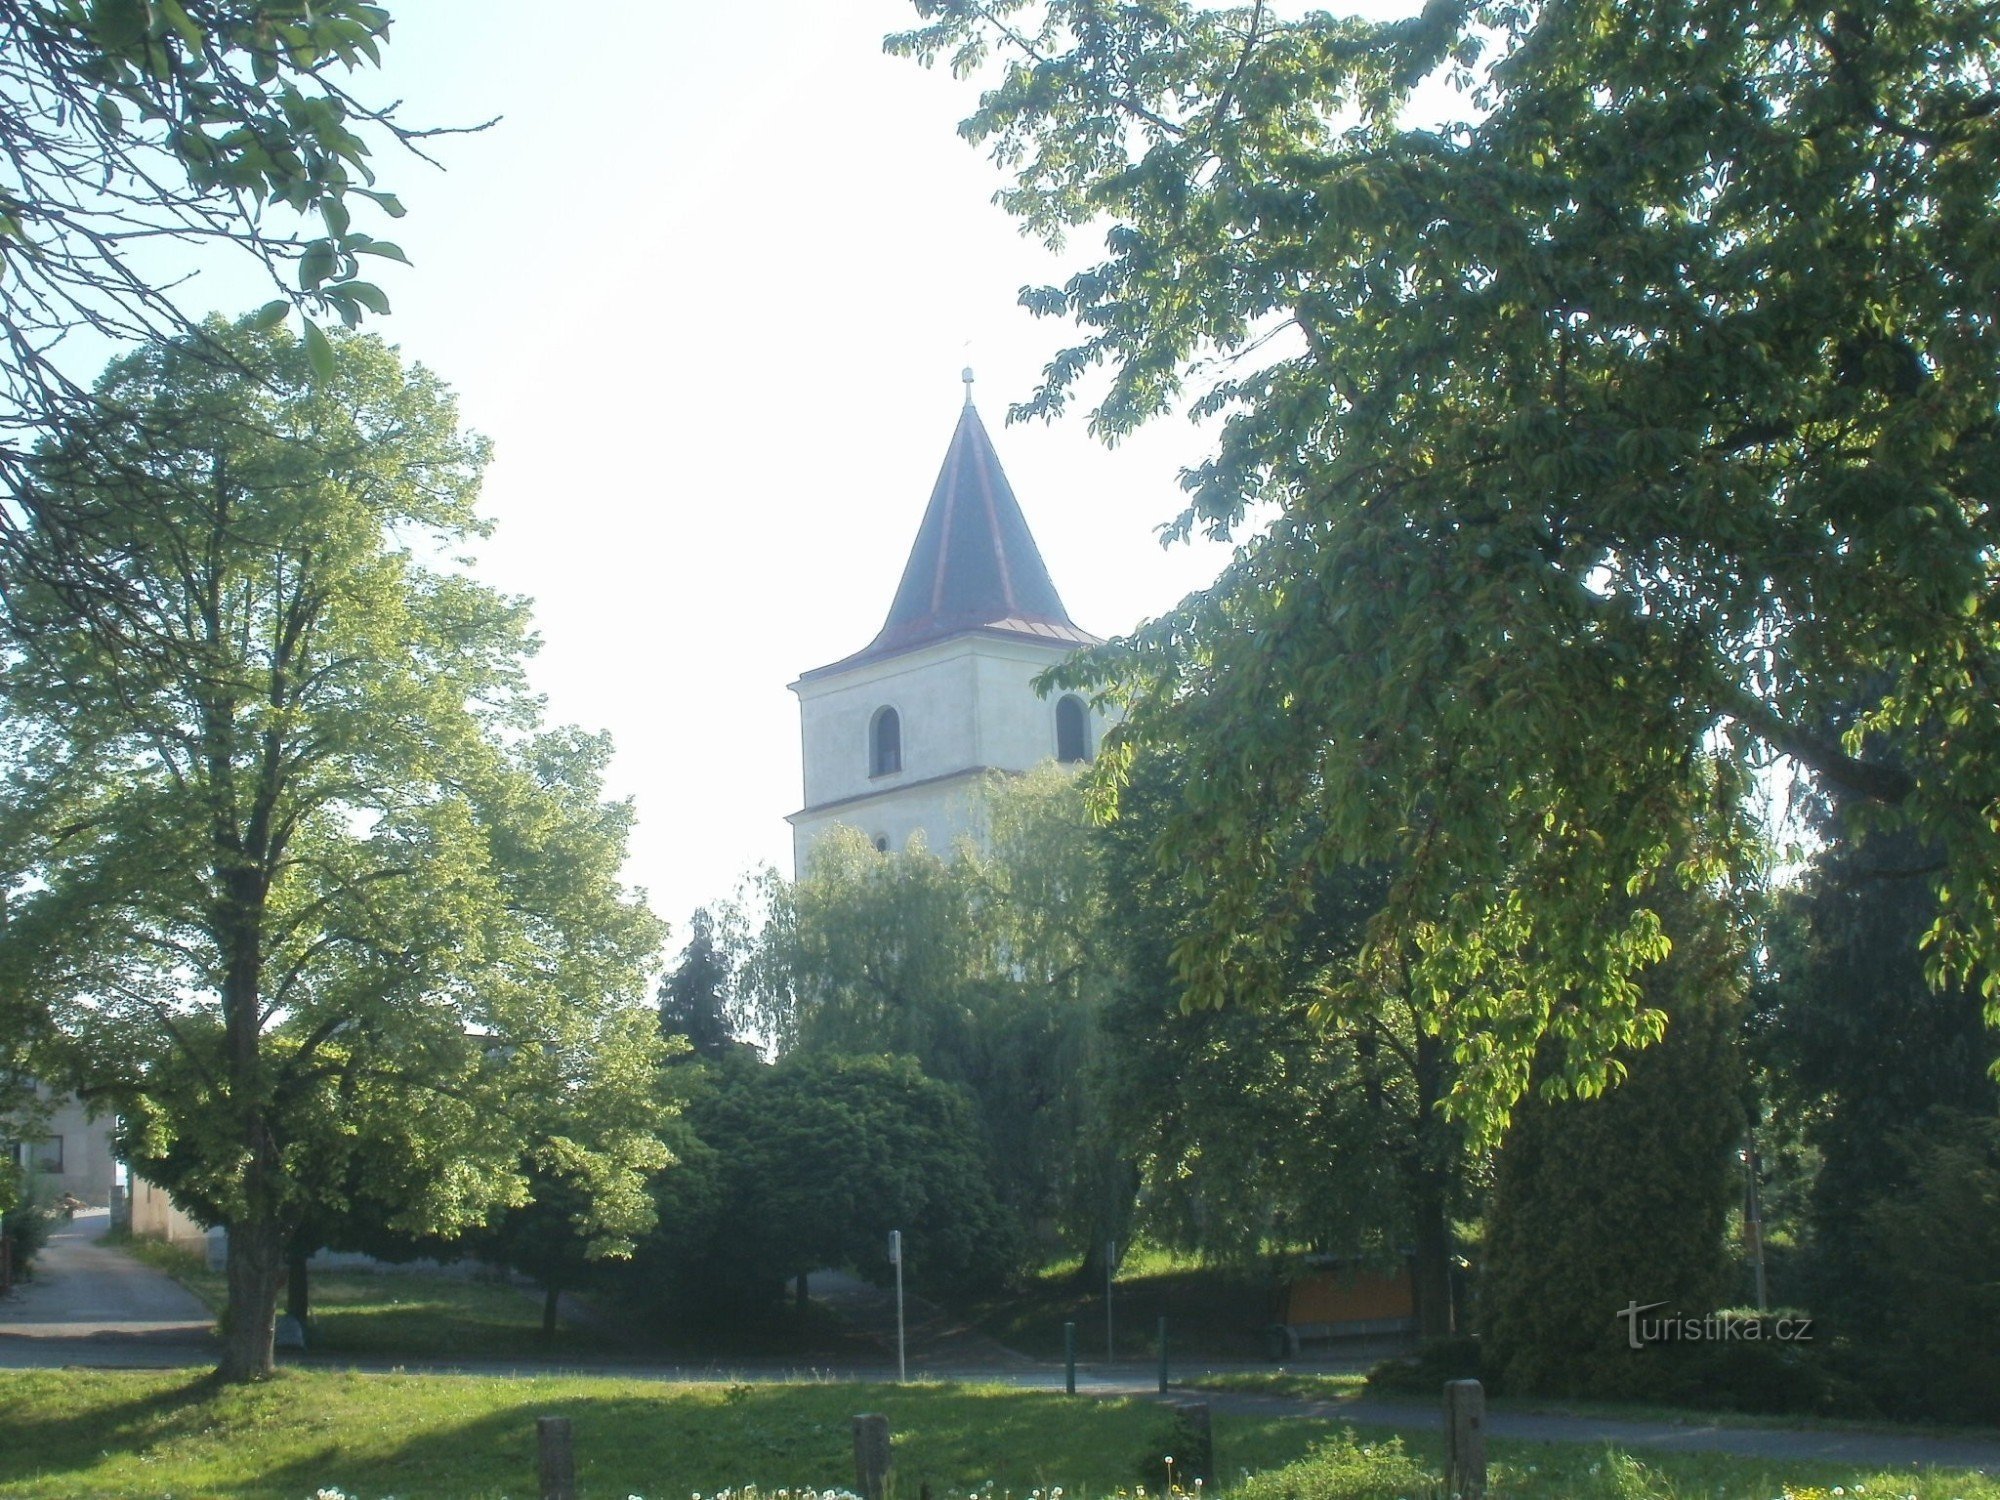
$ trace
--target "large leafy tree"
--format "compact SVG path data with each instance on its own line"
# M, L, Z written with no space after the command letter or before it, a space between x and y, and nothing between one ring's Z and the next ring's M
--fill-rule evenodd
M1829 794L1920 834L1944 898L1929 954L1940 977L2000 985L2000 739L1992 573L2000 463L2000 26L1975 0L1793 6L1770 0L1437 4L1390 24L1166 0L915 0L924 24L890 46L991 78L964 130L1013 171L1002 201L1038 234L1104 229L1105 255L1028 305L1081 326L1026 412L1058 412L1099 366L1109 370L1093 422L1113 437L1184 400L1221 421L1215 454L1191 473L1179 532L1202 527L1245 543L1216 586L1075 672L1131 685L1130 736L1184 753L1190 796L1158 840L1201 899L1177 961L1199 999L1273 988L1321 865L1391 863L1399 873L1370 947L1378 965L1406 968L1462 1066L1458 1105L1494 1121L1553 1048L1552 1089L1600 1086L1614 1050L1658 1030L1633 976L1666 951L1653 892L1718 873L1677 857L1677 830L1733 805L1754 770L1785 755ZM1442 121L1409 113L1424 84L1442 86ZM1291 857L1302 812L1315 830L1304 858Z
M271 272L275 314L295 302L312 315L351 324L389 306L365 267L403 254L354 222L403 212L395 195L377 188L372 149L390 140L420 149L423 135L351 91L353 80L378 64L392 22L388 10L364 0L5 0L0 5L0 493L19 502L27 459L47 424L91 403L90 391L62 350L80 332L126 342L191 332L173 292L179 279L217 251L232 252ZM322 363L329 350L315 328L308 334ZM0 509L0 524L11 529L19 517Z
M1488 1157L1462 1123L1440 1113L1457 1067L1423 1007L1384 974L1366 1006L1329 1006L1328 999L1349 991L1368 922L1389 884L1383 870L1337 866L1318 877L1311 916L1292 933L1281 991L1256 1007L1190 1008L1169 957L1193 923L1194 902L1173 872L1160 870L1150 851L1157 827L1188 795L1178 765L1150 755L1136 762L1109 837L1109 938L1125 953L1129 982L1106 1010L1106 1078L1119 1135L1139 1159L1148 1228L1162 1238L1231 1257L1306 1249L1397 1263L1408 1254L1420 1331L1431 1338L1454 1331L1455 1221L1470 1216Z
M340 1211L350 1155L394 1157L399 1232L454 1232L524 1198L538 1120L616 1078L651 1080L658 1033L649 1010L631 1023L658 926L617 884L631 811L601 799L604 739L542 728L522 671L531 642L524 605L481 587L448 560L483 528L472 510L486 445L459 430L449 392L374 338L338 334L332 377L314 380L305 348L283 332L217 325L115 363L94 392L99 418L66 429L37 454L32 482L59 502L36 511L4 578L17 624L3 682L9 731L1 881L14 895L0 958L0 984L41 1004L64 1041L50 1052L75 1084L116 1104L128 1123L132 1158L230 1233L224 1375L249 1379L269 1369L276 1295L289 1242L307 1219ZM109 635L33 565L52 552L86 556L123 590L131 633Z

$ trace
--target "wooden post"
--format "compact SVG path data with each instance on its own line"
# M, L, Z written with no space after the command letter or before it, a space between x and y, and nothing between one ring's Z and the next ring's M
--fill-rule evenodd
M1463 1500L1476 1500L1485 1494L1487 1480L1484 1435L1484 1388L1478 1380L1456 1380L1444 1384L1445 1486L1447 1494Z
M860 1414L853 1417L854 1451L857 1489L863 1500L885 1500L889 1472L892 1460L891 1434L887 1417L879 1414Z
M1163 1315L1158 1318L1158 1331L1157 1335L1159 1362L1158 1377L1158 1394L1165 1395L1169 1390L1168 1319Z
M1067 1395L1076 1395L1077 1325L1073 1322L1065 1322L1064 1327L1065 1349L1065 1389Z
M540 1491L541 1500L577 1500L572 1428L569 1418L542 1417L537 1419Z

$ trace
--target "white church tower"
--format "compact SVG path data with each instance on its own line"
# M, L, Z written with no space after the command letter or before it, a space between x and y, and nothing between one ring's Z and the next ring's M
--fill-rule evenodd
M1060 599L972 400L968 369L966 401L886 620L876 638L860 652L804 673L790 686L801 706L805 806L793 815L795 870L804 873L812 843L833 824L857 827L883 850L902 851L918 834L932 851L945 853L961 835L979 836L978 790L991 772L1021 772L1043 761L1084 762L1094 755L1103 724L1100 714L1077 694L1037 695L1032 682L1047 668L1100 639L1074 625Z

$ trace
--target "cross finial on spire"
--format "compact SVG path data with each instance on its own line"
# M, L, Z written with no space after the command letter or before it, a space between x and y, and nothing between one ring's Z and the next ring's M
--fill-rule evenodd
M967 366L962 371L962 379L965 385L965 404L969 409L973 404L972 389L974 378L974 373L971 367Z

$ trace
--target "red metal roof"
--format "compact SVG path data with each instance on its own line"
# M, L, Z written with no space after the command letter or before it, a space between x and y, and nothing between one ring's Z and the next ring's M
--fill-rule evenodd
M1099 644L1101 639L1077 627L1067 614L977 411L968 398L939 473L887 619L875 639L860 652L802 675L809 678L909 651L950 637L978 632L1078 647Z

